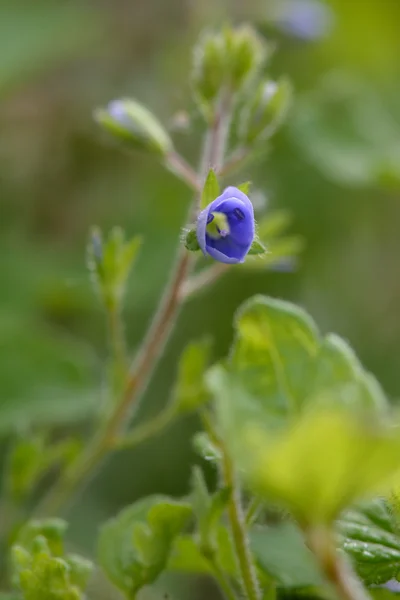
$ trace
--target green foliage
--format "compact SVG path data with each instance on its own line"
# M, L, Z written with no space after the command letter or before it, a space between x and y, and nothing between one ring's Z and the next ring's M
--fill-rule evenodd
M126 242L123 230L118 227L114 227L111 231L106 241L103 244L101 232L98 228L93 228L91 238L88 247L88 264L95 285L105 306L111 311L117 310L120 306L124 294L128 276L140 248L141 242L140 236L136 236L131 240Z
M329 523L349 504L360 497L378 490L395 472L398 467L400 444L395 432L382 421L386 406L381 388L370 384L370 378L347 345L336 337L329 336L322 341L313 321L302 309L285 302L258 296L243 305L235 317L236 337L227 366L213 367L207 380L217 401L218 414L224 436L251 489L267 498L271 497L284 504L304 523Z
M252 146L254 143L272 136L285 119L290 105L292 93L292 88L290 82L286 79L282 79L278 82L268 81L261 81L249 100L245 105L242 111L239 128L242 141L245 145Z
M369 84L340 73L332 73L325 77L319 87L303 97L296 105L291 123L293 137L307 157L328 177L342 184L352 186L383 185L399 185L399 173L398 166L399 147L398 143L400 127L387 109L380 93L371 88Z
M201 210L203 210L220 195L220 186L216 175L214 170L210 169L206 178L203 188L201 196L201 202L200 206Z
M229 488L221 487L215 493L211 495L208 490L202 471L199 467L194 467L192 474L192 486L191 503L193 507L193 511L197 521L197 543L202 554L206 557L212 557L217 555L218 546L217 543L217 529L221 517L228 503L231 491Z
M214 116L215 105L220 98L220 94L228 89L234 92L240 92L257 73L266 59L270 51L255 30L245 25L236 28L226 27L218 32L209 31L204 34L195 48L192 80L195 96L201 110L208 120Z
M340 545L352 560L357 572L366 585L375 585L384 583L394 578L398 579L400 574L400 540L399 531L396 523L387 504L382 497L371 502L365 503L346 511L336 524L339 535Z
M246 390L262 401L269 412L297 411L306 399L314 358L318 351L319 337L316 327L304 310L291 304L282 301L256 296L241 307L237 313L235 321L236 338L232 348L230 364L233 374L244 383Z
M179 502L163 496L151 496L132 505L124 510L115 518L103 525L100 532L98 547L99 562L112 582L131 598L144 586L155 581L160 574L165 568L171 553L175 539L186 527L192 514L191 506L184 502Z
M177 380L173 392L173 407L176 412L182 414L196 410L205 404L209 399L209 394L204 381L204 376L209 364L211 346L209 339L199 341L188 344L181 356L179 362Z
M285 235L286 230L290 224L291 220L291 216L287 211L281 210L270 211L259 219L257 225L257 242L265 248L265 252L259 252L255 258L246 260L240 268L253 269L251 270L280 268L282 264L286 264L293 265L296 258L303 248L303 241L298 235Z
M248 255L254 255L259 256L265 254L267 251L265 247L261 241L255 238L252 244L248 253Z
M65 522L58 519L49 519L45 521L33 521L26 524L19 533L17 540L12 549L13 580L15 587L21 591L24 600L84 600L84 592L91 574L93 566L91 562L77 555L64 555L63 539L67 526Z
M81 445L77 440L71 439L66 439L56 443L49 443L44 434L17 439L10 449L5 474L5 492L13 501L18 502L22 500L31 492L33 487L38 481L49 469L58 464L69 465L76 457L80 451Z
M79 56L83 49L92 46L99 38L104 25L100 13L73 2L65 5L40 1L34 5L21 3L16 3L11 0L6 0L1 3L0 10L0 51L3 58L0 70L0 95L9 94L13 87L30 80L33 76L56 65L59 61Z
M100 108L95 111L94 116L95 120L109 133L119 141L124 142L133 148L143 150L164 157L172 150L172 142L166 131L153 114L146 108L133 99L123 99L113 101L105 108Z
M277 525L269 526L258 526L253 528L250 533L251 547L259 567L276 580L281 587L289 588L320 587L324 585L324 580L317 565L315 558L305 544L299 529L292 522L284 522Z

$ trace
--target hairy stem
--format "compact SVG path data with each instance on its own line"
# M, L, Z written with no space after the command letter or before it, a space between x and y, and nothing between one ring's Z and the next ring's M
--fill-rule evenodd
M231 460L226 451L223 449L222 464L222 474L225 485L231 488L231 497L228 506L228 515L238 563L242 579L243 590L248 600L260 600L260 590L254 564L248 542L246 527L241 500L241 494L235 471Z
M175 151L171 151L167 156L165 162L166 167L176 174L179 178L186 182L189 187L191 187L194 191L201 192L201 183L198 175L182 156Z
M181 292L181 298L186 300L204 288L213 283L221 277L232 265L217 263L204 269L188 278L182 287Z
M221 451L221 476L224 486L228 487L231 491L230 499L228 505L228 515L238 567L241 576L243 592L247 600L260 600L261 596L261 592L258 581L255 566L249 545L241 497L241 491L233 463L226 448L217 435L209 414L203 412L202 418L205 428L213 441Z
M181 289L189 274L195 259L184 247L180 246L177 259L168 284L136 358L128 374L125 386L120 399L107 420L89 443L86 450L73 465L62 474L56 484L44 497L37 507L35 514L39 516L58 513L70 501L77 490L83 483L87 484L116 443L122 432L129 423L133 409L136 408L167 342L182 303ZM230 119L231 101L225 95L217 110L215 119L206 136L201 164L200 181L205 178L211 165L220 166L223 161ZM199 193L190 207L189 221L197 215L200 202Z
M316 557L323 572L327 579L335 590L338 597L344 600L369 600L371 598L352 571L350 565L345 562L337 552L331 531L323 528L316 528L314 529L305 529L305 535L307 543L310 549Z

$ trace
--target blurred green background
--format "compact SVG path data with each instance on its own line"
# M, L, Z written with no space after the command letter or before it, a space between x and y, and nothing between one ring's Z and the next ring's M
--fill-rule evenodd
M80 0L0 0L0 435L3 439L13 428L22 431L31 423L58 423L58 430L85 432L85 423L103 395L107 343L104 316L90 285L84 260L88 228L94 223L105 229L121 224L129 235L144 233L145 242L131 280L125 310L127 336L132 350L139 344L168 274L190 197L189 190L150 158L123 152L103 137L92 120L92 108L119 96L133 96L154 111L170 129L182 154L197 162L202 128L190 96L191 49L201 29L231 20L252 22L277 47L270 66L271 76L287 75L294 82L295 100L288 122L272 142L270 156L239 177L250 180L267 197L268 206L290 209L294 217L291 231L302 235L306 244L295 273L232 270L217 284L187 304L137 418L154 415L167 400L178 357L187 340L209 333L215 338L214 357L222 356L229 348L233 312L240 302L254 293L265 293L299 302L311 312L323 331L334 330L349 340L367 367L379 377L391 399L400 395L400 35L400 3L396 0L281 1L263 0ZM196 459L190 442L198 422L187 419L139 449L116 455L90 484L71 514L71 538L83 551L92 552L97 522L138 497L155 491L179 495L187 491L191 463ZM175 114L187 109L191 123L187 130L178 129Z

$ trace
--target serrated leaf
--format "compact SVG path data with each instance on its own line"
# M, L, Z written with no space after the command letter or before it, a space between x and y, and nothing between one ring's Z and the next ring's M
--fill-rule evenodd
M236 337L231 353L230 367L232 371L242 382L247 391L264 402L266 412L298 410L306 398L313 365L313 360L318 352L319 342L319 335L315 325L307 313L302 309L286 302L261 296L256 296L244 304L237 313L235 321Z
M302 522L317 525L331 523L342 510L358 499L371 495L389 484L397 471L400 458L400 440L396 429L380 423L376 416L340 408L307 410L304 415L279 433L272 436L263 425L251 420L242 424L241 431L226 433L235 457L250 487L263 498L275 500L287 506L294 516Z
M203 189L201 197L201 203L200 207L202 211L203 210L220 195L220 188L218 180L216 175L213 169L210 169L207 176Z
M258 239L254 239L254 240L252 244L248 253L248 255L261 255L266 254L267 250L263 243Z
M278 582L280 586L287 588L318 587L324 585L324 580L320 572L315 558L305 544L304 539L297 527L293 523L285 522L278 525L269 527L261 526L254 527L250 533L250 542L253 553L259 567Z
M353 349L341 338L334 334L328 334L323 341L316 362L316 372L314 380L314 393L321 398L321 393L325 391L322 402L330 401L337 406L339 399L342 404L368 410L377 409L381 411L387 409L388 404L384 394L378 383L372 375L365 372Z
M247 181L237 186L238 189L248 196L252 182L251 181Z
M399 576L400 572L400 538L395 529L393 520L387 505L383 499L377 499L373 503L363 504L346 512L337 523L340 545L350 557L359 575L366 585L379 585Z
M98 545L99 562L112 582L119 588L129 594L133 595L143 586L154 581L166 566L168 560L173 547L174 540L185 527L192 513L190 505L186 503L175 501L163 496L152 496L140 501L125 509L115 518L109 521L101 528Z
M209 395L204 382L204 375L209 363L211 345L209 340L206 339L189 343L183 352L179 362L177 379L173 393L173 403L177 412L182 413L190 412L198 408L208 401Z

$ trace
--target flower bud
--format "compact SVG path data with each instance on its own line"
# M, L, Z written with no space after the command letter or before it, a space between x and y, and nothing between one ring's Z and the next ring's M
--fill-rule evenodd
M126 142L137 148L164 156L172 149L172 142L164 128L152 113L143 106L135 101L130 99L122 99L110 102L106 108L97 109L94 114L94 118L106 130L118 139Z
M290 84L287 79L282 79L278 82L268 81L262 81L258 86L254 94L248 104L243 109L240 121L240 136L245 144L250 144L260 139L264 139L271 136L278 128L282 123L287 113L291 98L292 89Z
M249 26L245 25L237 28L228 27L218 32L208 32L202 36L194 52L193 79L193 87L201 108L207 115L212 114L212 109L222 90L227 90L233 93L241 91L252 77L256 74L266 58L268 49L266 45L254 29Z

